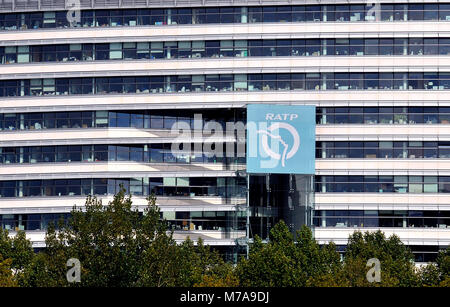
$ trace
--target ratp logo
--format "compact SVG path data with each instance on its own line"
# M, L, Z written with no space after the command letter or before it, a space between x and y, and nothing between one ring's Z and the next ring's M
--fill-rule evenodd
M257 132L262 135L261 143L261 147L268 156L276 160L281 161L281 166L285 168L286 160L292 158L297 152L300 146L300 137L296 129L291 125L287 123L280 122L276 122L269 127L265 130L258 130ZM275 131L279 131L280 129L284 129L288 131L291 135L293 140L293 145L289 146L288 142L284 140L279 133L274 133ZM269 145L269 136L272 140L272 144L278 144L274 140L279 140L282 146L281 153L273 151Z
M260 105L247 105L247 171L250 173L286 173L309 174L314 173L315 134L315 106Z

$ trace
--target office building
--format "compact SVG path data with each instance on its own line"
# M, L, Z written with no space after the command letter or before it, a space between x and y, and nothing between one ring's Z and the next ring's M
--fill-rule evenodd
M155 193L164 218L168 219L177 239L200 237L232 259L245 252L246 239L256 234L266 239L271 227L282 217L292 229L305 223L313 228L315 237L322 244L333 240L343 252L348 236L355 230L383 230L387 235L396 234L412 249L418 262L432 261L439 249L448 247L450 239L450 1L385 1L376 4L353 0L324 0L234 1L200 0L173 1L151 0L9 1L0 1L0 222L3 228L26 231L36 248L43 248L46 224L62 215L67 216L74 204L82 205L87 194L94 194L108 202L121 184L133 195L134 203L142 209L147 195ZM213 120L225 128L227 122L246 122L249 104L268 105L315 106L315 176L301 176L297 174L247 174L246 156L206 155L201 147L214 142L230 145L237 151L238 134L217 136L207 125ZM172 147L175 139L192 143L192 154L174 154ZM173 123L187 125L197 132L185 138L172 132Z

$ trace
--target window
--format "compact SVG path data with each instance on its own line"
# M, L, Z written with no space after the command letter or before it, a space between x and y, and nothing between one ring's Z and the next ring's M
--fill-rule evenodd
M292 22L303 22L306 20L305 15L305 6L293 6L292 9Z
M409 54L412 55L422 55L424 54L423 39L421 38L410 38L409 41Z
M406 176L394 176L394 192L402 193L406 193L408 188L408 177Z
M438 191L438 181L437 177L433 176L425 176L424 179L424 185L423 190L424 188L424 193L437 193Z
M95 60L105 60L109 59L109 44L95 44Z
M439 19L441 20L450 21L450 4L439 4Z
M247 75L235 75L234 84L234 89L237 91L246 91L247 89Z
M348 21L350 20L350 16L349 7L348 5L336 5L335 8L335 21L340 22Z
M46 95L55 95L55 79L43 79L43 94Z
M423 20L431 20L435 21L439 20L439 15L438 4L424 4L423 7Z
M164 43L160 42L153 42L151 43L150 44L150 58L153 59L157 59L164 58L164 52L166 51L167 56L165 57L170 58L171 56L171 52L170 54L171 47L169 44L166 49L165 47L164 49Z
M137 11L135 10L124 10L123 13L123 24L126 26L136 26L137 24Z
M321 44L320 40L316 39L308 39L306 40L305 41L305 55L308 56L320 56L321 48Z
M362 39L350 39L349 54L350 55L363 56L364 54L364 40Z
M108 13L110 13L110 17L109 22L105 25L109 26L108 25L113 27L122 26L124 25L123 20L123 13L127 12L126 11L118 10L112 10Z
M55 14L55 12L44 12L43 27L46 28L54 28L56 23Z
M114 59L122 59L122 43L111 43L109 49L109 59L113 60Z
M69 61L77 61L82 60L82 44L70 44L69 47Z
M409 183L408 192L411 193L422 193L423 191L423 183L422 185L423 180L421 176L409 176Z
M365 12L365 6L363 5L350 5L350 21L362 21L364 20Z
M322 18L321 6L306 6L305 9L305 13L306 21L320 22ZM332 21L331 19L330 21Z
M150 47L149 49L150 44L148 43L137 43L136 58L139 59L149 59L150 57Z
M126 59L136 59L137 57L136 43L130 42L126 42L128 43L123 43L123 58Z
M18 51L17 60L18 63L26 63L30 61L29 46L19 46L18 48L17 46Z
M364 55L378 55L379 53L378 49L379 47L379 40L377 39L365 39L365 48Z
M335 42L335 54L338 55L349 55L349 39L336 39Z
M394 20L397 21L407 21L408 19L408 5L406 4L398 4L394 5Z
M195 58L200 58L205 57L205 41L193 41L192 44L192 57Z
M390 4L383 4L385 3L381 4L381 21L393 21L394 19L394 6ZM367 20L370 20L367 18L366 16Z
M379 42L379 54L382 55L393 55L394 53L394 40L392 39L380 39Z
M178 57L181 58L191 58L191 42L189 41L181 41L179 42L178 43Z
M424 16L423 15L423 11L424 7L423 4L409 4L408 7L408 20L423 20Z
M220 57L230 57L234 56L233 46L234 44L232 40L224 40L220 41Z
M31 79L30 81L30 85L31 95L41 96L43 94L42 89L42 79Z

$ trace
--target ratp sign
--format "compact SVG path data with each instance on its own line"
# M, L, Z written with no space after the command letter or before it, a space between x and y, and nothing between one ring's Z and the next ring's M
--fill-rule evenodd
M247 173L273 173L296 174L315 174L315 106L265 105L267 104L249 104L247 107Z

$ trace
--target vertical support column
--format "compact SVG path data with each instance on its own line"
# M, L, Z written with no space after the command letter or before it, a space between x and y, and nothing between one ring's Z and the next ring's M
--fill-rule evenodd
M171 21L172 16L171 15L171 9L169 9L171 8L167 9L167 23L169 26L172 22Z
M18 182L19 182L18 192L16 196L17 197L23 197L23 180L19 180Z
M22 130L26 129L25 128L24 119L24 114L20 114L20 125L19 129Z
M326 56L327 54L327 44L328 40L326 39L322 39L322 45L321 47L322 51L322 55Z
M408 21L408 6L406 5L404 5L403 15L403 19L404 21Z
M326 227L325 211L323 210L322 209L321 216L321 227Z
M248 8L246 7L242 7L241 10L241 23L248 23Z
M23 163L24 161L24 152L23 154L24 148L22 147L20 147L20 152L19 163Z

